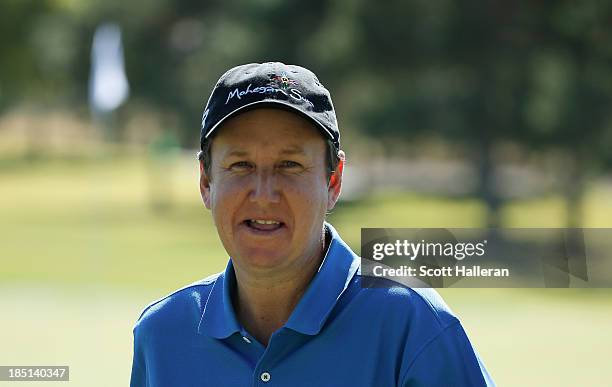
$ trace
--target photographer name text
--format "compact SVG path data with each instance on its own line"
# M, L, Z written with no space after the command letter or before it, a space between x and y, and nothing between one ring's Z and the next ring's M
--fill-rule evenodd
M396 268L392 268L381 265L375 265L371 272L377 277L465 277L510 277L510 270L507 268L484 268L478 265L472 266L466 266L462 265L453 267L449 267L433 268L426 265L421 265L418 268L404 265Z

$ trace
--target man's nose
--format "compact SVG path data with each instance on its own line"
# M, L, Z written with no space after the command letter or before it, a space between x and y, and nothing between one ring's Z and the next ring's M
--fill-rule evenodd
M278 203L280 200L280 194L278 189L276 177L272 171L263 170L255 174L254 178L255 180L253 188L250 194L250 200L263 205L273 203Z

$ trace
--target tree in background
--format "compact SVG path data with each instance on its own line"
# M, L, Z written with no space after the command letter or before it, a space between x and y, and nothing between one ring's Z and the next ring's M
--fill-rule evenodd
M559 167L564 169L565 177L562 192L566 201L566 226L570 228L582 227L582 201L589 174L608 167L611 154L609 145L612 138L612 116L610 106L612 102L612 17L612 4L605 2L587 2L577 3L565 1L538 5L534 10L540 21L537 25L537 38L528 57L529 65L530 87L528 96L524 103L524 110L526 114L523 142L524 146L542 150L560 150L567 155L567 162Z

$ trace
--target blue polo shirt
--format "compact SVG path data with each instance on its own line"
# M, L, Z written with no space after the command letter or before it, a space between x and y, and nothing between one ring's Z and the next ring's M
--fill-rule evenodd
M458 320L433 289L412 289L403 287L365 288L361 287L360 260L342 240L331 225L325 224L332 239L323 262L306 291L284 326L272 334L267 347L261 344L239 324L236 318L231 299L232 288L237 286L231 258L225 271L185 287L147 306L134 327L134 351L131 386L165 387L178 386L244 387L249 386L321 387L366 386L490 386L494 385Z

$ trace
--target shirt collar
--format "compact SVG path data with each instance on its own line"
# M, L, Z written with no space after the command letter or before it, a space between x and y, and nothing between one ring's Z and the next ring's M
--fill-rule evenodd
M232 289L235 285L235 276L231 258L226 267L225 271L220 274L215 281L205 305L198 328L198 333L204 333L218 339L224 339L236 332L240 332L240 326L235 315L231 299Z
M318 334L336 303L359 268L359 259L341 238L337 232L329 223L325 223L325 227L331 233L331 241L322 263L307 289L286 323L285 327L307 335L314 335ZM231 294L236 281L231 258L224 272L220 274L214 284L203 311L198 328L198 332L220 339L226 338L241 330L232 305Z

